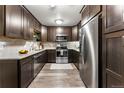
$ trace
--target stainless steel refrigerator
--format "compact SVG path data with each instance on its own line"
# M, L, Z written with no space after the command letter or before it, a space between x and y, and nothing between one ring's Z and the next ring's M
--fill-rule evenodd
M80 74L81 78L85 84L87 88L88 87L91 88L95 88L99 87L98 76L98 56L99 52L98 50L99 46L99 42L98 38L99 38L98 34L99 28L99 16L97 16L89 22L80 29L80 64L79 62Z

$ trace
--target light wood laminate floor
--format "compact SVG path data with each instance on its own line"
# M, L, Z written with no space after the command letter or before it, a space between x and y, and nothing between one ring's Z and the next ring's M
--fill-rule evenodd
M75 64L55 64L47 63L40 72L37 76L29 86L29 88L85 88L85 86L81 79L80 78L79 73L77 69L74 65Z

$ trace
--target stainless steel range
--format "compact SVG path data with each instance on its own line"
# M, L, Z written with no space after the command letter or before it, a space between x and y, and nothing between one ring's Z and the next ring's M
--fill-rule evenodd
M68 39L67 35L63 34L59 35L61 34L57 35L56 36L56 40L57 44L56 49L56 63L63 64L68 63L68 55L67 42L67 37Z

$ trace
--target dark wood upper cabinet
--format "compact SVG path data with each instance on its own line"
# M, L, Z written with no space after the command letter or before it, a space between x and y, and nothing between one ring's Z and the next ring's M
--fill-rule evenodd
M42 26L41 29L41 41L43 42L47 42L48 41L47 38L48 37L47 34L47 27L46 26Z
M69 37L67 38L69 42L70 40L71 42L71 36L72 38L71 34L72 36L71 30L72 32L72 28L70 27L56 27L56 34L65 34Z
M34 28L35 30L40 32L41 30L41 25L35 18L34 21Z
M123 16L124 11L124 7L120 5L108 5L103 7L104 9L103 8L105 16L106 27L106 31L104 32L111 32L120 30L124 29L124 14Z
M7 37L18 38L23 38L22 23L22 7L18 5L7 5L6 8L6 28L5 26L6 31L6 35Z
M81 15L81 25L85 25L88 21L94 17L99 13L101 12L102 8L100 5L89 5L85 6L82 10Z
M34 29L33 25L34 23L34 19L32 15L30 13L29 15L29 35L30 33L29 37L30 35L29 39L32 40L33 40Z
M68 38L68 41L72 41L72 27L64 27L64 34L67 34Z
M28 17L29 13L24 9L23 10L23 29L24 35L24 39L29 39L30 38L29 29L29 15Z
M99 5L89 5L89 17L92 18L100 12L101 12L101 6Z
M84 6L86 7L82 10L81 17L81 25L84 25L87 21L89 18L89 6Z
M0 5L0 36L4 35L4 6L2 5Z
M48 28L48 41L52 42L56 41L56 35L59 34L66 34L68 37L68 41L71 41L72 35L72 27L54 27L56 26L52 27L53 26L49 27Z
M23 27L24 39L31 40L33 37L33 30L34 32L33 24L34 24L32 15L25 9L23 9Z
M56 40L56 28L54 27L48 27L48 41L51 42L55 42Z
M78 41L78 26L74 26L73 28L72 26L72 41Z
M2 36L18 39L22 39L31 40L33 39L33 35L34 31L42 32L41 31L41 24L36 19L24 6L18 5L5 5L7 6L0 5L0 36Z

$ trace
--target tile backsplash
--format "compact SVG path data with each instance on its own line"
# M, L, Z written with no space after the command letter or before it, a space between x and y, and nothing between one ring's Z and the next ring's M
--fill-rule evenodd
M79 41L74 41L72 42L67 42L67 46L68 48L77 49L79 48ZM45 49L46 48L56 48L56 42L44 42L46 43L42 43Z
M69 47L67 48L78 49L79 47L79 41L75 41L71 42L68 42L67 46Z

